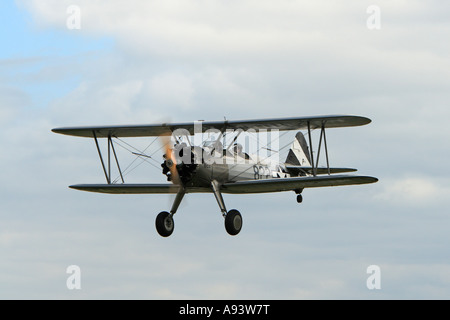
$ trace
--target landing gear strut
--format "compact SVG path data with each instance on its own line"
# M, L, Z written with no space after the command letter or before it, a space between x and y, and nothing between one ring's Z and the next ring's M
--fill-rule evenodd
M155 224L157 231L162 237L166 237L170 236L173 232L174 228L174 223L173 216L176 212L185 194L184 188L180 188L175 198L174 202L170 211L170 213L165 211L159 213L156 219Z
M242 217L239 211L234 209L227 212L224 201L222 195L220 191L220 185L216 180L212 180L211 185L212 189L215 196L220 209L225 220L225 228L227 232L231 235L237 235L240 231L242 227Z

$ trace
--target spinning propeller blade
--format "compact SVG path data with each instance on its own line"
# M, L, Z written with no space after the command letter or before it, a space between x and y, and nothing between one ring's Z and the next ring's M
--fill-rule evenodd
M171 175L171 180L173 184L179 185L180 183L180 179L176 165L177 165L176 161L171 144L171 136L169 135L162 135L164 136L160 136L160 139L165 151L165 160L166 164L170 171Z

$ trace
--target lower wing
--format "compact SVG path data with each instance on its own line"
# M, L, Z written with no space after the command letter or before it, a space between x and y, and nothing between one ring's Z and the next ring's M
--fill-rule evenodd
M180 186L172 184L80 184L78 185L71 185L70 188L83 191L94 192L98 193L119 194L176 194L180 190ZM197 192L208 192L212 191L208 188L192 188L184 191L192 193Z
M366 176L342 175L333 175L329 176L303 177L266 179L258 180L240 181L232 183L226 183L221 186L221 192L234 194L247 193L265 193L300 190L304 188L325 187L366 184L377 182L377 178ZM180 186L172 184L80 184L70 186L70 188L85 191L101 193L118 194L175 194L180 190ZM209 188L201 187L186 187L184 191L187 193L208 193L213 191Z

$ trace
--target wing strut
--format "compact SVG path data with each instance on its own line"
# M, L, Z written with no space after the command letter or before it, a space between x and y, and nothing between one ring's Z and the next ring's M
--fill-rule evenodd
M312 143L311 132L311 128L310 121L308 121L307 125L308 129L308 133L310 148L310 154L312 170L313 176L316 176L317 173L315 168L314 165L313 147Z
M327 168L328 175L331 175L331 171L330 168L328 150L325 129L325 121L322 122L320 135L317 154L317 158L315 164L314 163L313 149L311 133L311 124L308 120L307 128L308 126L308 135L309 139L311 164L312 168L312 172L313 176L317 176L317 169L319 164L320 154L322 147L322 139L324 145L326 158Z
M324 141L325 151L326 155L326 159L327 165L328 175L331 175L330 169L329 158L327 144L325 129L325 125L323 121L322 128L323 135ZM320 147L319 150L320 152Z
M113 142L111 138L111 135L108 135L108 157L107 161L108 167L108 171L106 168L102 155L95 130L92 131L92 132L101 163L103 171L104 172L107 183L107 184L111 184L111 148L122 182L123 183L125 183L124 180L123 176L115 150Z
M123 184L124 183L125 183L121 169L119 163L115 150L113 142L111 138L111 136L109 136L109 139L113 153L116 163L118 170Z

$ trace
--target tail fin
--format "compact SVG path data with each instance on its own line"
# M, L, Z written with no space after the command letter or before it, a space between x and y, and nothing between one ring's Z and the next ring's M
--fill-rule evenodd
M303 133L299 131L296 135L293 143L287 157L286 162L288 164L303 166L307 167L311 167L311 162L309 149Z

